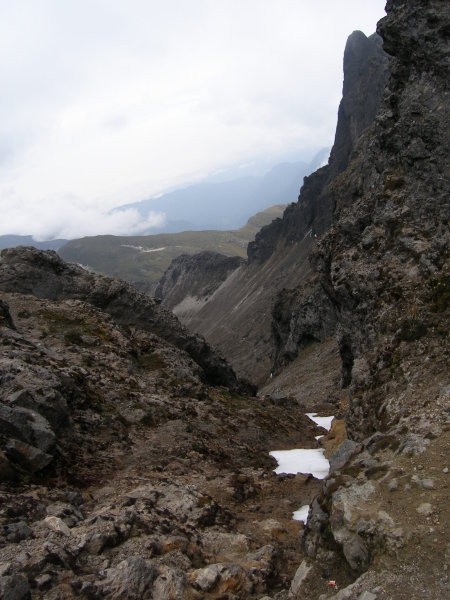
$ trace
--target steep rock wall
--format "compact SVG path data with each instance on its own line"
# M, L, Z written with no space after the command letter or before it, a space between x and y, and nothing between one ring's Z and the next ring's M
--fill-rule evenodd
M244 264L244 259L237 257L228 257L216 252L206 251L193 255L182 255L173 260L171 264L160 281L155 291L155 298L164 300L164 304L168 309L173 309L187 298L197 299L201 302L207 301L214 292L227 278L232 272ZM175 310L175 314L179 315L179 311Z
M343 95L339 108L335 138L328 165L306 177L297 202L289 205L282 218L263 228L248 248L249 262L263 262L273 253L279 244L291 244L301 240L311 229L314 236L323 233L331 224L333 206L328 187L335 177L346 168L360 135L373 121L381 100L387 76L387 58L382 48L381 39L377 34L367 37L360 31L355 31L348 38L344 54L343 68L344 72Z

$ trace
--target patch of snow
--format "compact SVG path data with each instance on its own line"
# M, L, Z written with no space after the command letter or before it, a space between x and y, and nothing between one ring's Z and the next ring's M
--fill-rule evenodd
M323 479L328 475L329 469L329 462L324 455L324 449L294 449L285 451L273 451L268 453L277 460L278 466L274 471L278 474L295 474L300 473L307 474L311 474L318 479Z
M307 418L308 417L318 425L324 428L328 431L330 430L332 421L334 417L334 416L321 417L319 416L315 413L306 413Z
M126 244L121 244L121 247L124 247L133 249L138 251L142 253L147 253L158 252L162 251L166 249L166 247L154 248L145 248L142 246L138 246Z
M143 247L141 246L137 246L126 244L121 244L121 247L124 247L133 249L139 251L143 251Z
M317 441L321 439L321 438L325 436L323 435L318 435L320 436L315 436L315 438Z
M301 521L305 523L306 523L309 511L310 506L308 505L303 505L300 509L296 510L293 514L293 520Z

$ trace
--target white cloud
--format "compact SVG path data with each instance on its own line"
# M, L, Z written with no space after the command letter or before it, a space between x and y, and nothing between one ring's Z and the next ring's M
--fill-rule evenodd
M59 196L54 198L46 198L39 202L20 200L16 198L10 203L7 218L0 221L0 235L13 232L19 235L29 235L31 225L34 238L38 241L59 238L68 239L85 236L106 234L119 235L139 234L150 229L164 225L165 221L165 213L150 211L144 219L136 209L132 208L107 211L96 205L81 202L78 198L66 195L63 199Z
M263 156L275 156L295 150L306 154L332 142L342 82L342 59L345 40L354 28L371 34L383 12L384 0L347 0L346 4L328 0L154 0L17 0L10 2L2 1L0 73L3 82L0 115L0 209L2 213L2 230L48 235L65 228L64 217L68 198L80 229L94 231L90 211L103 216L114 206L139 200L212 171ZM97 219L98 227L134 227L132 214L122 215L121 226L111 216Z

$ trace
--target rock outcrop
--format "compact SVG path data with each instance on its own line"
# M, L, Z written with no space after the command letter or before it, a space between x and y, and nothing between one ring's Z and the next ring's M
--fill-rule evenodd
M323 325L327 327L330 306L336 318L336 328L342 364L342 385L348 389L345 414L350 437L362 443L331 475L311 509L303 542L306 553L331 571L347 569L359 581L334 597L358 598L368 584L377 589L368 596L378 598L388 588L393 597L439 597L448 587L442 554L448 530L443 524L449 517L443 498L447 484L442 475L448 472L442 459L448 447L448 334L450 287L448 216L450 212L448 139L450 135L448 75L450 15L446 3L437 0L428 2L387 2L387 17L380 21L378 29L390 58L390 74L382 105L373 125L361 135L349 165L329 186L334 211L332 227L322 237L311 257L316 282L322 291L324 314ZM282 323L291 322L290 332L300 331L296 341L301 342L312 320L305 307L317 305L317 297L306 287L293 292L292 310L282 313ZM435 563L425 566L427 535L433 534ZM296 597L309 599L307 582ZM379 563L387 570L382 577L375 575ZM431 472L439 473L439 482L429 480ZM317 308L319 324L322 316Z
M330 227L334 207L328 186L347 166L361 134L373 121L377 113L383 93L388 73L386 55L382 48L381 38L377 34L367 37L360 31L355 31L348 38L344 55L343 67L344 73L343 96L339 107L336 133L328 164L311 175L306 177L297 202L289 205L283 216L261 230L247 248L249 262L264 262L270 257L279 245L291 244L299 241L310 232L314 236L320 235Z
M154 297L164 301L164 306L172 310L179 318L188 317L190 312L196 312L211 296L229 276L233 272L245 263L244 259L237 257L228 257L216 252L203 252L193 255L182 255L172 261L155 291Z
M93 274L78 266L66 263L53 251L40 251L30 247L19 247L2 251L0 262L0 290L4 292L15 292L53 300L77 300L85 302L111 315L119 325L138 328L155 334L188 353L202 368L209 383L239 389L239 384L233 371L223 358L212 349L201 336L192 333L185 329L171 312L160 306L158 302L147 295L139 292L130 284L104 276Z

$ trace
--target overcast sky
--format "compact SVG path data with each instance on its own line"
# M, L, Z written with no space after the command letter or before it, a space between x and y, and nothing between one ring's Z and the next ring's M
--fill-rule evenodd
M153 196L175 186L187 184L224 168L264 157L275 157L295 150L301 159L332 143L342 85L342 60L346 37L357 28L371 35L384 12L385 0L143 0L0 0L0 211L0 233L32 234L38 239L139 231L160 218L152 214L144 225L133 210L106 214L115 206Z

